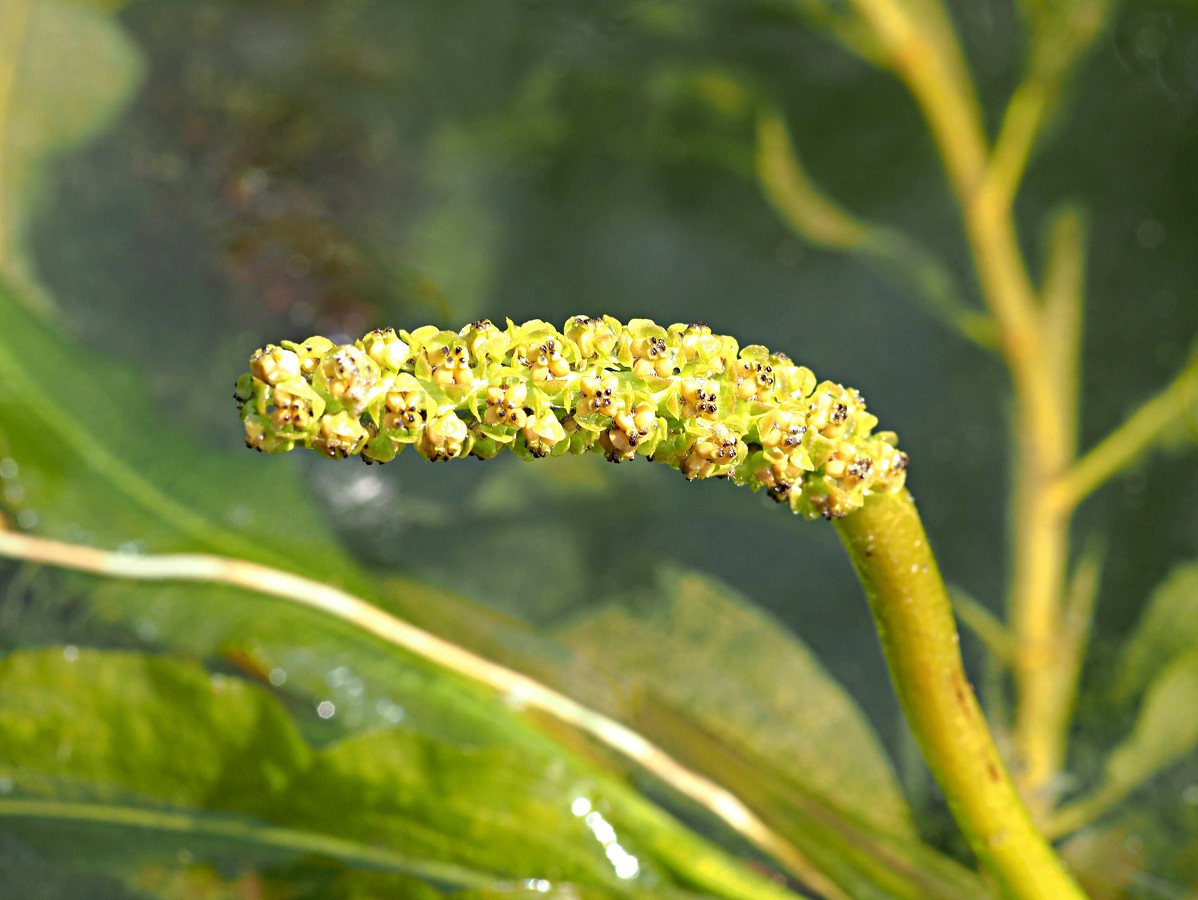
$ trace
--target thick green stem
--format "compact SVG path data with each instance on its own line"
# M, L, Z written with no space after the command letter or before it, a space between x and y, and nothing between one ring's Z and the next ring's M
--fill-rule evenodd
M1031 819L996 748L982 712L963 668L958 637L949 599L911 496L904 492L871 495L862 508L838 521L837 528L867 594L899 699L925 759L948 800L951 811L981 863L1010 897L1032 900L1081 898L1085 896Z

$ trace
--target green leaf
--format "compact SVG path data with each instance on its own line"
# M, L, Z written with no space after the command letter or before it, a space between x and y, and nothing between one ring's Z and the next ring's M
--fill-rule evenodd
M1193 884L1195 869L1193 823L1198 804L1198 757L1191 756L1149 788L1138 791L1096 823L1079 831L1060 844L1061 855L1091 900L1126 900L1131 897L1164 897L1182 890L1180 886Z
M604 854L604 847L570 805L578 796L592 796L603 789L579 770L548 754L536 754L515 746L459 747L394 729L351 737L322 752L318 766L295 784L282 813L292 820L317 828L334 808L353 809L355 813L338 824L342 836L398 847L423 858L447 859L480 870L581 881L625 892ZM661 883L662 875L625 833L619 842L638 856L630 868L648 878L648 884Z
M1053 834L1072 834L1104 815L1145 783L1192 754L1198 745L1198 717L1194 713L1198 706L1198 646L1175 657L1158 672L1145 692L1135 724L1131 732L1106 758L1102 783L1088 795L1074 801L1060 809L1049 826Z
M39 186L41 168L51 157L95 135L118 113L141 80L142 66L139 54L114 18L84 4L47 0L10 0L0 7L0 269L31 281L31 266L24 243L27 224Z
M324 819L311 828L296 829L280 812L297 804L294 788L323 758L301 739L289 717L266 691L242 680L208 673L195 664L131 653L54 648L14 653L0 662L0 774L6 789L0 801L0 819L22 819L18 833L50 850L70 833L60 827L38 834L28 823L41 821L104 828L157 838L244 843L259 853L318 854L349 863L434 875L467 884L491 881L493 876L431 858L411 858L396 848L345 839L334 807L323 806Z
M851 697L825 670L808 648L781 623L722 583L697 573L663 569L654 586L632 593L574 625L561 635L566 642L588 657L624 691L646 690L685 711L700 725L733 745L754 751L776 767L800 773L803 782L814 795L834 797L843 809L880 828L902 834L915 834L910 812L883 748Z
M0 757L15 783L25 791L40 795L35 786L46 780L69 780L174 804L241 811L243 802L274 804L297 773L311 766L312 755L284 713L264 692L243 681L205 673L200 667L149 656L71 649L18 652L0 662ZM163 760L163 749L169 749L170 758Z
M1124 648L1115 678L1114 693L1117 698L1125 700L1140 692L1167 666L1180 655L1198 647L1198 560L1177 566L1154 591L1134 633Z
M44 534L103 546L158 550L199 550L239 556L344 586L367 598L383 599L387 592L340 550L309 501L295 469L284 460L264 460L240 449L233 455L202 449L163 422L135 373L70 345L26 311L0 285L0 455L17 461L18 520L32 512ZM308 739L325 741L379 727L400 725L403 741L423 741L467 754L502 745L551 772L601 786L612 824L645 849L641 866L665 887L678 880L730 897L765 896L782 893L591 764L586 764L492 692L342 623L287 602L242 591L201 584L131 584L80 578L82 592L102 615L128 624L141 640L208 658L220 657L263 681L278 683ZM443 594L408 580L401 583L402 607L434 605ZM433 616L450 635L464 626ZM375 794L386 795L390 788L378 784Z
M807 862L793 862L792 869L816 888L858 898L989 896L989 891L975 875L920 842L887 757L861 712L802 642L777 621L721 583L694 573L663 569L654 586L632 592L569 628L562 636L582 654L590 655L623 697L623 718L685 763L727 787L803 853Z
M994 898L994 892L978 875L912 837L883 830L837 807L834 799L813 795L802 779L802 770L783 768L696 725L689 713L677 710L650 693L636 697L636 722L651 738L672 749L685 764L714 776L758 813L763 820L806 855L808 871L797 870L803 879L830 896L846 896L858 900L957 900L961 898Z
M366 581L338 547L287 464L268 466L244 451L218 453L202 449L163 422L163 412L152 405L144 378L98 354L72 345L23 308L16 292L0 283L0 450L17 462L23 507L46 536L138 551L188 550L232 555L359 587Z
M1146 692L1132 734L1110 754L1105 767L1107 784L1104 791L1125 793L1192 751L1198 742L1198 646L1184 653L1177 654L1158 671Z
M158 833L232 839L295 855L312 854L418 874L468 887L527 877L595 884L619 896L641 896L646 889L672 894L668 878L620 825L620 812L605 796L604 785L549 751L538 754L519 746L460 747L395 729L360 735L316 751L303 741L279 703L264 690L243 680L207 673L195 664L129 653L50 649L15 653L0 662L0 775L9 791L0 801L0 818L59 820ZM592 799L596 810L605 810L617 837L616 845L571 805L581 795ZM636 858L629 872L613 867L613 845Z

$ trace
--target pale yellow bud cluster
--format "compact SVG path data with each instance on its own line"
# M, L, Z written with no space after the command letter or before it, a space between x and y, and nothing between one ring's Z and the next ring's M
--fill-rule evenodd
M317 369L315 383L318 390L322 387L332 402L342 405L356 414L363 412L372 396L372 392L378 381L378 368L362 349L352 344L333 348Z
M419 451L432 461L443 461L461 456L469 435L467 425L451 410L433 418L422 431L418 443Z
M420 428L424 423L425 394L413 380L413 386L407 389L402 385L397 385L385 394L384 407L383 428L392 431L408 430Z
M281 387L276 387L274 394L275 408L271 416L271 420L276 430L283 431L302 431L310 424L312 416L312 407L307 398Z
M652 433L656 431L658 421L656 406L646 401L641 401L635 408L622 410L614 415L612 426L605 435L611 449L611 455L623 459L630 459L635 456L637 447Z
M711 420L718 418L718 387L712 382L705 379L684 379L680 385L679 393L682 403L681 410L684 417L696 419L700 418Z
M504 387L498 386L489 386L486 393L487 405L483 421L490 426L503 425L516 428L524 428L529 415L524 410L528 392L526 384L518 381Z
M619 389L619 381L613 374L602 378L595 375L588 375L578 380L580 397L576 407L578 415L585 416L596 414L611 416L618 407L619 397L616 393Z
M366 335L361 342L362 348L371 359L382 369L389 369L397 371L410 359L410 349L407 343L401 340L392 328L374 330Z
M857 392L830 382L817 383L811 371L759 345L743 346L701 324L677 324L665 329L650 321L575 316L560 330L540 320L498 327L484 319L455 332L429 326L411 331L375 330L354 344L336 345L321 336L257 350L237 388L249 447L275 453L303 445L335 459L357 454L368 462L387 462L409 445L431 461L470 456L487 459L507 449L524 458L596 451L616 463L640 457L669 464L690 479L721 477L762 490L807 516L839 517L859 507L868 493L901 489L907 461L891 433L873 434L876 421Z
M271 344L255 352L250 360L251 371L255 377L269 385L277 385L298 377L300 373L300 357L294 352Z

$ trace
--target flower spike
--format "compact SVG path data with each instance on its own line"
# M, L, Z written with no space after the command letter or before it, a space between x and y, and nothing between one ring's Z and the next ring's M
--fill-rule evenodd
M411 331L373 330L354 344L336 345L321 336L257 349L236 388L249 447L264 452L285 452L299 445L335 459L357 454L367 462L389 462L409 444L429 460L447 460L469 455L486 460L507 448L524 459L595 451L616 462L642 457L670 465L689 479L721 477L768 494L806 517L838 518L860 507L868 494L897 492L904 486L907 458L891 432L873 433L877 421L858 392L828 381L818 383L810 370L760 345L743 346L701 324L662 326L643 318L623 324L611 317L573 316L560 331L540 319L501 328L483 319L455 333L428 326Z

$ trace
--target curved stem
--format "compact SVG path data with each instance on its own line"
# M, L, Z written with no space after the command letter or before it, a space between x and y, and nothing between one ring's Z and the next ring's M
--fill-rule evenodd
M997 348L996 326L988 314L968 308L962 301L962 293L949 269L927 249L907 235L880 224L868 222L848 212L821 191L802 164L782 117L775 111L767 109L760 112L757 121L756 173L762 190L782 219L801 239L818 246L854 253L889 277L908 287L928 312L955 333L990 351Z
M837 528L867 594L899 700L930 769L943 790L953 814L983 866L1012 898L1069 900L1085 897L1047 841L1035 827L998 753L984 717L963 668L957 632L947 593L913 501L908 493L870 495L864 507L837 522Z

